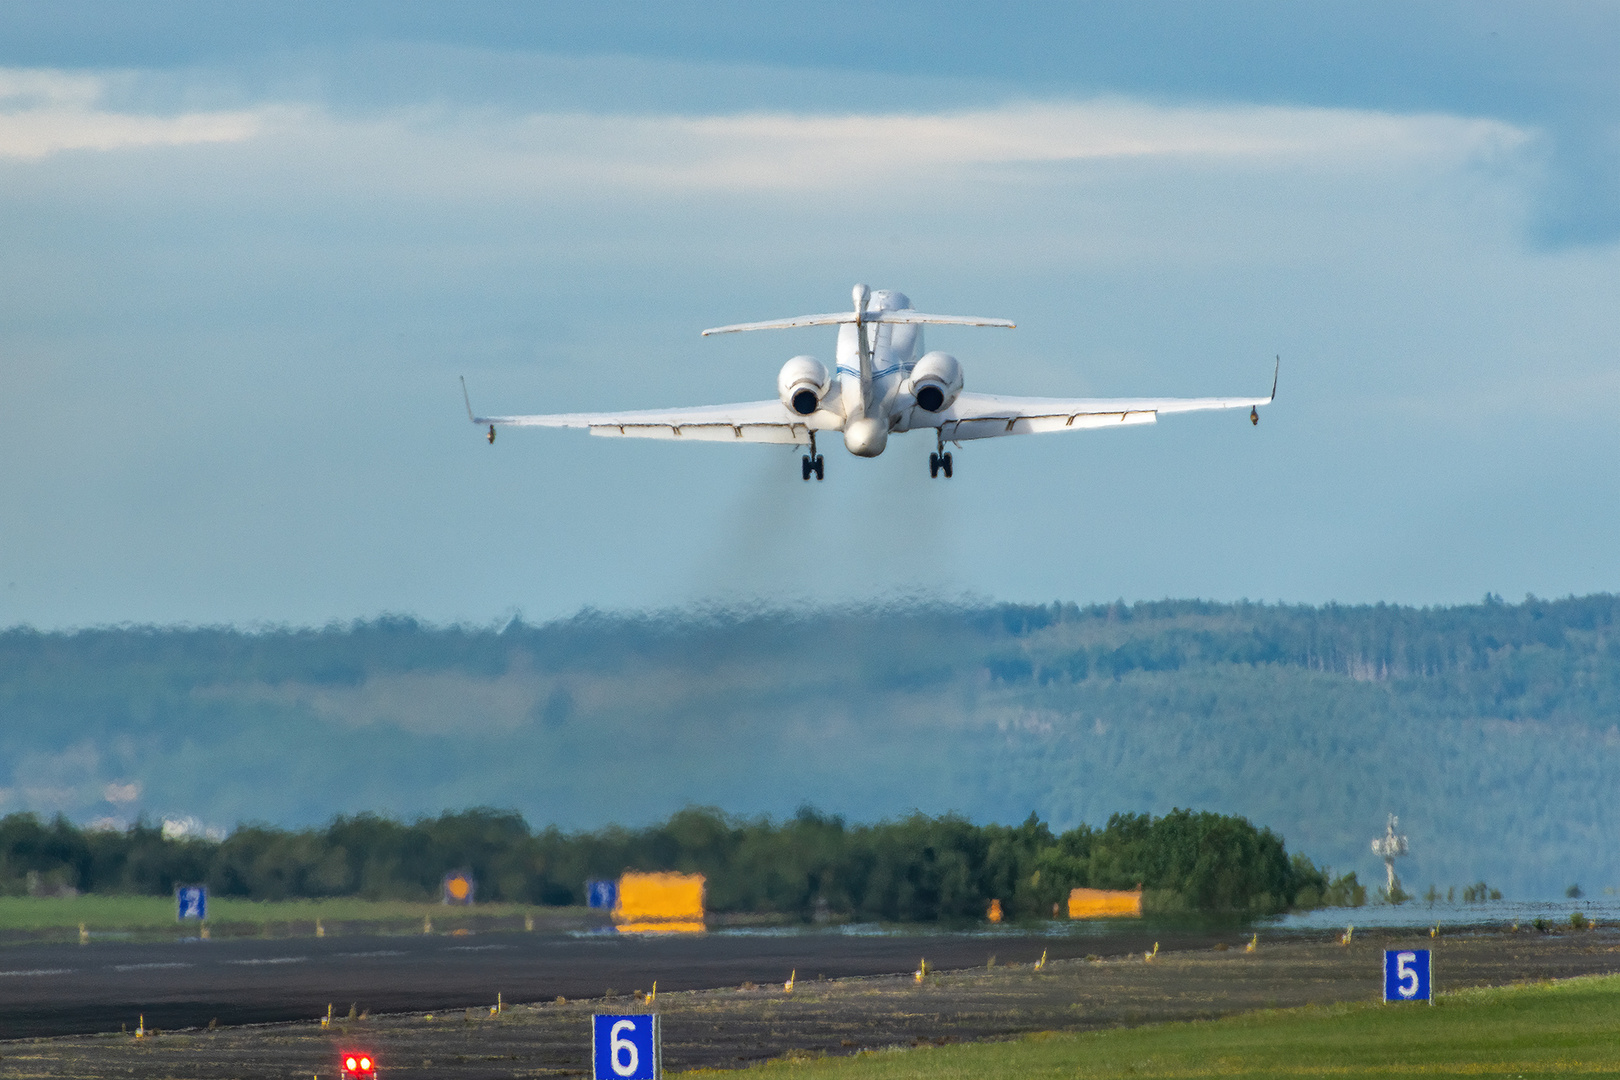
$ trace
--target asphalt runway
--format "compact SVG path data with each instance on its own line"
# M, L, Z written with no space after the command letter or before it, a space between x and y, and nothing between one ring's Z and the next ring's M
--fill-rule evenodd
M1150 961L1140 952L1097 961L1052 959L1038 971L1019 951L1028 938L997 939L998 962L992 969L981 960L984 938L889 939L890 947L927 943L947 958L974 966L936 971L920 983L907 974L807 982L803 968L793 993L763 978L707 990L671 992L661 976L655 1011L661 1016L664 1065L672 1074L694 1069L737 1069L773 1059L805 1060L874 1050L1004 1038L1037 1032L1082 1031L1169 1021L1204 1020L1255 1010L1380 1000L1385 948L1432 948L1436 982L1442 991L1607 973L1620 969L1620 931L1606 927L1593 932L1454 932L1434 939L1426 931L1372 931L1350 942L1262 936L1257 950L1165 947ZM309 1076L333 1080L343 1052L370 1052L388 1080L519 1080L590 1075L591 1014L649 1012L649 1005L622 992L608 1003L592 998L510 1005L497 1016L483 1007L375 1014L366 1019L340 1019L327 1030L307 1016L302 1022L165 1031L148 1039L95 1035L0 1042L0 1075L72 1080L278 1080ZM713 975L736 970L722 954L738 948L742 968L771 959L745 942L718 936L705 942L618 943L596 953L596 961L639 975L637 960L696 964L714 958ZM836 954L847 941L799 941L801 957ZM882 962L877 952L842 957L852 962ZM424 951L410 966L431 970L432 951ZM925 1058L901 1071L930 1072ZM1550 1034L1566 1049L1570 1031ZM552 956L556 950L537 946L533 956ZM313 956L282 967L317 963Z
M498 993L512 1003L599 997L612 991L685 990L783 982L796 969L800 981L911 972L922 958L939 970L983 967L992 955L1002 963L1030 963L1046 951L1052 960L1150 950L1157 939L1167 949L1205 948L1217 940L1240 941L1241 933L1185 933L1136 929L1102 934L1045 935L1015 932L974 934L728 933L664 937L510 932L470 935L344 936L317 938L31 945L0 948L0 1039L133 1030L139 1017L161 1029L303 1020L324 1016L329 1002L343 1015L352 1007L374 1013L425 1012L492 1005Z

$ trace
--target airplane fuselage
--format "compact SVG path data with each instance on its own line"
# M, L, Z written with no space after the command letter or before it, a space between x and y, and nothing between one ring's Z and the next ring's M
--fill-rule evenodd
M870 377L863 385L860 340L861 328L847 323L838 328L835 361L836 394L828 395L837 401L823 401L823 406L841 407L846 448L857 456L876 457L884 451L889 433L909 430L916 399L909 392L909 380L919 358L924 354L924 329L920 324L867 324ZM875 290L866 306L867 312L896 311L911 308L906 295L890 290Z

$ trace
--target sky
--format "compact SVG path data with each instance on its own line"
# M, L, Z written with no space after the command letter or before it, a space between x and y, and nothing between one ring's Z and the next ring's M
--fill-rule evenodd
M693 605L836 605L922 597L1084 602L1165 597L1436 604L1620 589L1620 317L1620 5L1609 3L982 4L10 3L0 7L0 621L54 628L117 623L317 624L399 611L442 623ZM697 405L768 397L788 356L832 352L826 328L700 339L701 327L842 308L855 282L904 290L922 310L1014 318L1015 332L933 327L928 342L960 357L971 390L1044 395L1263 394L1281 356L1280 392L1256 428L1235 412L1170 417L1153 427L965 443L950 482L928 479L926 436L901 437L870 462L828 446L826 482L801 483L796 449L594 439L578 431L506 430L492 447L464 417L458 376L481 411L505 413Z

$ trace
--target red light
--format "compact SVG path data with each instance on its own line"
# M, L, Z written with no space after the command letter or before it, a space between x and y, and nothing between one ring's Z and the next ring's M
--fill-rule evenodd
M343 1055L340 1060L342 1065L341 1072L343 1080L358 1080L375 1076L375 1060L367 1054L360 1052L351 1052Z

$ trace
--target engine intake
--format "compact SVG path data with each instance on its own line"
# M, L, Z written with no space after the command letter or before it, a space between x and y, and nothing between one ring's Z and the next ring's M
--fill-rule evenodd
M935 351L926 354L917 362L910 376L910 389L918 407L933 414L948 407L955 401L963 386L961 366L955 357L943 352Z
M807 355L793 357L783 365L778 378L778 390L780 399L786 408L801 416L807 416L817 411L823 398L830 388L830 376L825 366L813 357Z

